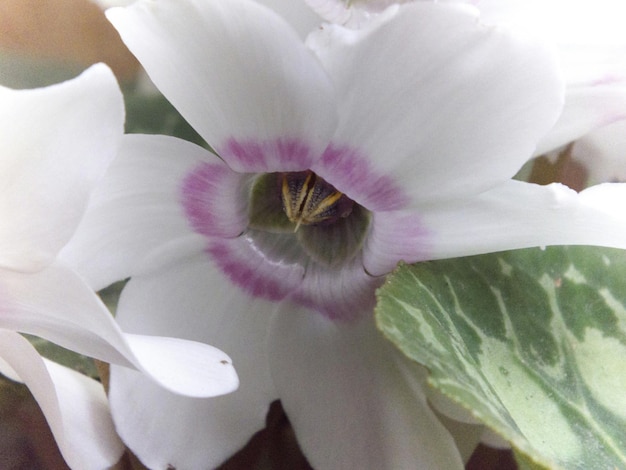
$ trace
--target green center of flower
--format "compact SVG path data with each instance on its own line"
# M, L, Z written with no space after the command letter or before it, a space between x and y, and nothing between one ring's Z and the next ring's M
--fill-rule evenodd
M286 251L296 248L302 251L307 263L309 259L326 265L333 266L351 260L361 248L369 227L370 213L364 208L311 171L307 170L298 172L270 173L257 176L253 182L250 194L249 215L249 229L267 233L281 234L280 239Z

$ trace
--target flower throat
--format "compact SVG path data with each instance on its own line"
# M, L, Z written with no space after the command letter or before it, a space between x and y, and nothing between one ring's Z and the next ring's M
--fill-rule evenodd
M281 257L295 257L304 267L314 262L326 267L336 267L349 262L359 253L369 228L370 214L367 210L310 170L304 171L268 173L257 175L251 184L248 211L249 219L247 235L254 239L258 249L268 253L280 247Z

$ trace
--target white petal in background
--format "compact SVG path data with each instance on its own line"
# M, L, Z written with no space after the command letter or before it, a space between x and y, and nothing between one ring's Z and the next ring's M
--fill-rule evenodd
M26 384L41 408L49 424L63 457L73 469L97 470L111 466L119 460L124 450L124 446L116 434L109 410L106 396L101 384L72 370L42 358L26 339L14 332L0 329L0 357L9 364L15 374L11 378L18 378Z
M616 181L626 182L626 121L620 121L601 128L586 135L575 143L572 149L572 158L584 165L588 173L588 185Z
M121 93L110 70L105 65L96 65L87 70L78 79L38 90L11 90L0 86L0 123L2 147L0 198L0 266L22 270L34 270L51 261L73 233L85 210L90 191L115 155L123 130L124 109ZM97 93L100 99L92 99Z
M493 24L499 24L527 30L533 34L554 42L562 46L578 46L582 47L593 46L626 46L626 32L623 26L623 20L626 13L626 5L618 0L579 0L575 2L564 0L478 0L477 5L481 12L483 21Z
M554 127L540 140L534 155L542 155L550 152L577 139L584 137L587 133L619 121L626 119L626 75L602 81L593 81L577 85L571 85L567 87L565 105L562 113ZM623 58L626 63L626 53Z
M292 424L304 453L314 468L351 468L379 470L386 469L419 468L448 470L463 468L462 460L452 437L429 408L423 388L425 382L415 383L416 371L412 369L407 374L397 362L399 355L392 345L386 342L375 327L371 316L356 324L340 325L304 309L291 308L287 305L273 318L269 340L272 375L284 408Z

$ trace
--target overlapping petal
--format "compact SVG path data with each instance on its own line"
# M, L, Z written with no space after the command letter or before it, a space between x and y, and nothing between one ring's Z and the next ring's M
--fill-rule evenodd
M213 468L245 444L252 434L262 428L269 403L276 398L267 363L266 341L267 327L273 307L271 303L249 297L228 282L207 257L193 256L166 257L172 261L167 267L132 278L123 292L118 309L118 320L125 330L146 335L173 335L210 343L228 350L236 365L241 381L240 389L231 394L209 400L190 399L176 396L158 387L133 370L112 366L110 392L111 407L118 431L124 440L149 468L165 468L169 464L177 468Z
M378 333L371 318L364 319L359 325L342 326L310 312L285 305L273 319L269 340L272 375L284 408L290 419L301 447L314 468L348 468L371 469L422 468L463 469L461 458L451 436L439 422L428 406L417 369L404 370L397 352Z
M421 2L390 9L362 29L353 31L337 26L328 26L309 37L308 43L316 52L335 83L340 120L333 142L337 145L345 145L358 150L382 173L392 174L414 200L424 203L483 191L514 175L533 152L538 139L550 129L561 111L564 89L555 55L544 44L479 23L477 11L466 5L443 5ZM323 175L332 184L350 194L349 188L339 175Z
M18 273L0 269L0 327L40 336L73 350L109 362L139 369L164 387L175 392L192 396L214 396L230 392L237 388L238 380L229 357L220 350L204 344L165 337L134 337L123 333L107 309L79 276L59 263L55 263L47 268L35 273Z
M85 276L93 288L100 289L115 281L129 277L133 271L148 254L162 245L188 236L194 228L183 210L184 193L195 201L195 211L203 214L213 211L211 222L219 218L219 228L212 223L214 234L233 236L239 234L246 225L245 201L239 197L240 185L231 179L246 177L230 171L223 162L207 151L193 144L172 137L158 136L126 135L123 140L119 155L108 169L104 182L94 191L87 214L70 242L61 253L62 258ZM195 177L195 181L185 181Z
M595 81L582 84L569 86L566 93L565 105L562 113L554 127L540 140L534 154L539 155L547 153L582 137L590 132L615 122L626 119L626 75L621 78L609 78L603 81ZM623 58L626 62L626 50Z
M394 211L374 213L372 217L371 229L363 250L363 263L368 273L374 276L381 276L388 273L401 261L409 263L430 259L432 239L435 235L425 221L421 219L419 211L401 211Z
M622 202L626 199L626 185L608 183L591 187L579 193L559 184L542 186L516 181L510 181L471 200L441 206L421 213L421 218L431 231L428 259L447 258L537 246L556 245L590 245L626 248L626 213Z
M595 184L606 182L626 181L626 119L589 133L575 143L572 148L571 154L573 159L583 165L588 174L587 184Z
M538 246L559 245L589 245L626 248L626 214L623 210L623 202L626 197L626 184L605 184L592 187L579 194L562 184L543 186L511 180L474 198L423 206L417 212L397 211L374 214L372 230L364 250L364 265L371 274L380 275L390 271L398 261L413 262L434 259L448 258Z
M169 1L139 3L126 9L112 9L106 13L120 33L126 44L139 59L158 88L231 167L238 171L274 171L286 168L284 157L275 152L263 160L250 161L245 158L245 148L249 145L261 147L280 138L302 143L308 153L292 165L304 169L323 151L335 126L336 117L330 80L291 27L273 11L259 4L237 0L217 0L209 2L199 0L187 2Z
M115 431L109 411L107 400L101 384L74 371L42 358L26 339L14 332L0 329L0 357L6 361L28 387L40 406L49 424L63 457L73 469L99 469L111 467L121 458L124 448Z
M296 292L291 298L301 304L309 307L331 320L348 322L362 317L365 312L372 311L375 304L374 290L382 284L383 279L372 276L364 270L362 261L360 256L335 269L312 262L307 268L306 276Z
M115 155L123 130L124 111L122 96L111 71L105 65L96 65L84 72L79 78L49 87L33 90L12 90L0 87L0 123L2 145L0 199L0 266L21 270L35 270L52 261L60 249L69 239L82 217L91 190ZM92 99L97 93L99 100Z

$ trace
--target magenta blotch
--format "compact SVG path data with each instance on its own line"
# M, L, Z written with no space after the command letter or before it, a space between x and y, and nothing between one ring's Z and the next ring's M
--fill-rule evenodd
M416 213L405 211L383 212L373 213L370 233L365 243L363 251L365 268L371 275L382 275L390 272L400 260L409 263L432 259L429 243L433 236L427 229Z
M216 148L219 154L235 171L259 173L282 171L299 171L309 169L313 162L319 156L311 154L310 146L298 139L280 138L269 141L258 141L253 139L241 140L230 138L223 144Z
M273 301L278 301L283 299L296 289L302 281L304 270L301 266L273 263L261 253L244 237L229 240L212 240L209 244L207 251L225 275L235 284L251 295Z
M375 305L375 291L384 281L384 277L372 277L366 273L359 258L338 270L325 269L318 265L309 266L303 283L290 299L296 303L316 311L329 319L344 322L356 321L368 312L372 312Z
M346 195L366 208L371 211L386 211L402 209L409 203L409 199L405 192L400 188L390 176L381 174L375 170L369 160L359 153L356 149L345 146L336 146L332 144L327 147L320 160L319 159L311 169Z
M382 277L371 276L388 273L399 260L414 261L423 257L424 228L414 214L407 218L403 214L409 198L390 176L380 173L358 150L345 146L330 145L321 155L312 155L309 146L297 139L282 138L273 141L239 140L232 138L217 149L225 162L218 161L201 163L184 178L181 190L182 203L187 218L194 231L207 237L207 253L229 280L251 296L273 301L288 300L317 312L332 320L349 322L371 313L375 303L375 290L382 282ZM372 213L371 225L362 226L365 242L353 256L337 264L323 262L309 254L304 243L296 234L248 227L250 193L255 187L255 176L263 173L304 171L309 169ZM338 241L334 238L330 240L318 240L317 246ZM321 237L331 232L319 231ZM275 210L283 211L279 204Z
M187 218L194 231L203 235L221 237L233 237L239 235L247 225L247 200L243 190L248 177L247 175L236 173L231 170L223 163L212 163L204 162L197 166L184 178L181 190L181 201Z

